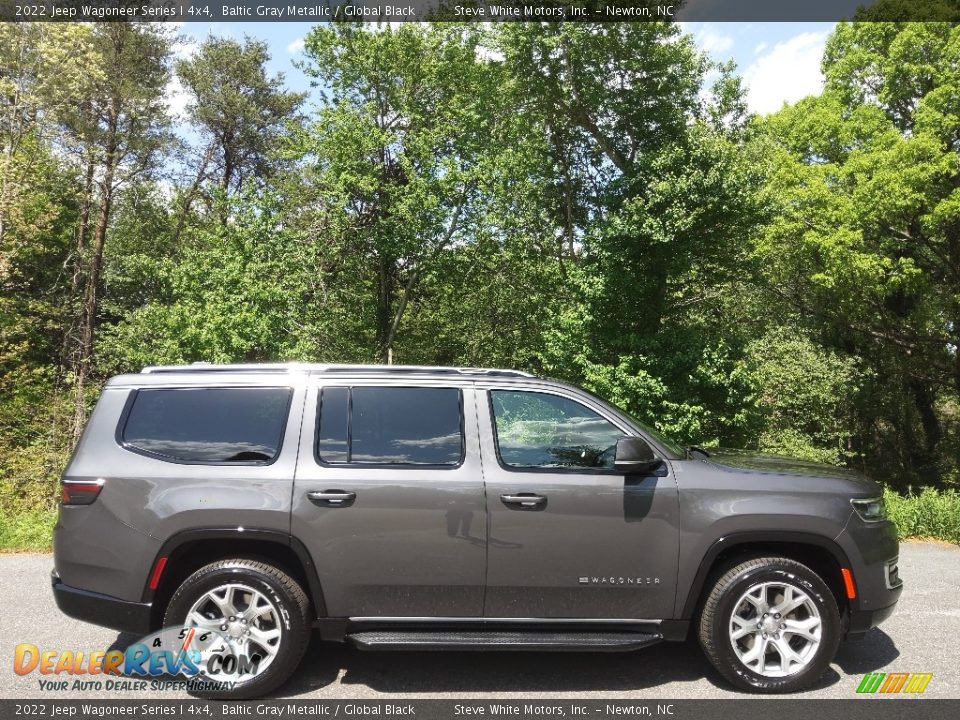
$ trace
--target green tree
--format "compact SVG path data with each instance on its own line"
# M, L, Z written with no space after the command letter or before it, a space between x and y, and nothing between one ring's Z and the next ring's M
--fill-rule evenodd
M960 2L956 0L877 0L869 5L862 5L858 7L853 19L859 22L908 22L912 21L921 22L939 21L944 22L955 22L960 21Z
M107 372L129 372L148 364L190 362L200 360L215 362L255 362L279 358L296 359L302 313L305 309L302 300L312 279L310 249L283 227L280 201L273 195L258 197L251 191L224 200L231 223L208 223L187 230L183 246L174 254L162 256L143 269L144 258L120 269L149 276L156 285L146 298L119 321L104 330L101 366Z
M769 193L778 210L758 247L771 289L814 324L823 342L864 359L877 379L863 399L861 441L876 460L876 469L886 477L935 483L956 472L956 462L943 456L944 412L960 390L960 138L960 116L955 98L960 94L960 28L949 24L843 23L828 41L823 66L827 80L824 92L774 115L762 125L772 142Z
M497 28L496 41L530 133L550 138L541 165L542 183L561 189L550 220L567 242L573 264L566 284L578 287L579 296L559 313L541 356L545 370L587 383L619 398L626 406L687 439L699 441L725 432L723 418L714 409L725 406L729 390L723 379L732 368L736 349L727 348L715 323L703 321L718 312L723 288L745 274L748 246L743 242L759 219L756 192L760 179L743 159L742 144L744 113L741 90L729 67L713 66L674 25L661 23L567 24L543 25L517 23ZM704 94L707 73L717 69L720 80Z
M856 358L851 358L824 348L793 329L779 327L749 342L734 374L750 390L745 409L756 414L751 423L756 436L754 447L758 450L834 464L853 459L851 439L857 425L854 419L857 398L864 379Z
M313 211L314 223L320 213L327 228L336 228L331 237L316 240L336 243L338 253L362 270L362 282L367 289L353 310L366 316L371 338L364 340L369 358L390 362L400 326L423 277L440 255L457 244L468 241L484 153L499 117L491 66L478 59L479 33L471 28L405 24L373 31L358 23L316 27L306 38L307 71L324 89L325 105L312 127L301 139L301 149L308 162L308 192L304 197Z
M184 189L174 237L179 237L196 196L206 180L212 180L225 192L239 192L247 182L261 183L273 173L277 166L281 147L299 118L298 110L307 95L284 90L284 74L268 75L266 65L270 58L265 42L245 38L242 43L234 39L211 36L203 42L196 55L176 62L176 73L191 98L186 110L188 120L201 131L205 148L200 154L192 184Z
M65 329L62 312L71 286L62 275L74 246L79 202L76 170L65 151L63 121L100 76L95 60L91 27L84 25L39 23L7 23L0 25L0 253L0 510L5 514L24 507L50 508L54 498L51 482L69 451L67 425L69 396L64 390L59 363Z
M167 127L169 120L164 99L164 91L170 75L169 60L171 41L165 30L150 25L121 22L94 25L93 42L100 59L102 73L76 126L80 142L87 147L87 154L98 163L96 190L97 215L89 245L84 248L83 275L85 279L74 365L76 369L74 432L78 438L86 417L86 391L94 357L95 333L98 321L104 251L114 200L120 187L147 175L157 167L160 152L168 141Z
M102 77L96 64L91 29L85 25L36 23L0 24L0 186L0 248L18 212L18 202L22 200L32 180L31 173L42 176L43 163L42 159L47 143L54 141L58 133L58 123L77 100L87 94L93 82ZM38 167L33 164L34 153L41 155Z

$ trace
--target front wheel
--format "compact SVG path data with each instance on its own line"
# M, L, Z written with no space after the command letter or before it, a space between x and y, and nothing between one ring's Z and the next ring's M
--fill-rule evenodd
M841 628L836 600L822 579L805 565L785 558L765 557L743 562L730 569L717 580L704 605L699 626L700 642L708 659L725 678L740 689L769 693L784 693L798 691L811 685L820 677L835 655L840 640Z
M258 697L275 689L288 679L301 660L310 637L309 600L300 585L283 571L266 563L245 559L228 559L204 566L188 577L170 600L164 616L164 627L196 628L202 638L214 638L202 649L201 674L190 683L191 694L212 699L244 699Z

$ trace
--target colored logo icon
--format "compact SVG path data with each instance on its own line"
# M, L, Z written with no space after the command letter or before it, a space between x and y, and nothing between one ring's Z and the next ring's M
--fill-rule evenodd
M933 677L933 673L888 673L876 672L865 675L857 688L856 692L862 694L899 694L906 693L919 694L924 692Z

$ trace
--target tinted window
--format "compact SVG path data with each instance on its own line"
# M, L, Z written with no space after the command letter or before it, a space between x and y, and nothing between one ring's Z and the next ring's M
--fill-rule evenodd
M617 440L624 436L623 432L595 412L575 401L551 394L516 391L490 391L495 422L499 456L505 465L520 468L613 468Z
M135 449L176 461L208 463L255 463L272 461L279 451L289 407L291 392L290 388L206 388L202 389L162 389L137 391L121 436L125 444Z
M453 388L354 387L348 390L344 388L325 388L322 393L317 448L319 459L328 463L456 466L462 461L463 449L460 390Z
M318 454L324 462L333 463L344 463L348 461L348 429L349 407L349 388L343 387L324 387L321 396L317 445Z

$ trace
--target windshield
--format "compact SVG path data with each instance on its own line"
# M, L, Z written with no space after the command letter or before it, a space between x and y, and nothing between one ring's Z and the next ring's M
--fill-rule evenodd
M578 388L583 392L587 393L605 405L614 409L627 418L655 441L665 448L677 458L682 458L686 456L686 448L676 442L624 410L619 406L609 402L589 391L583 388Z
M632 415L621 410L629 419L657 442L678 457L684 457L686 453L684 446L680 445L657 430L642 422Z

